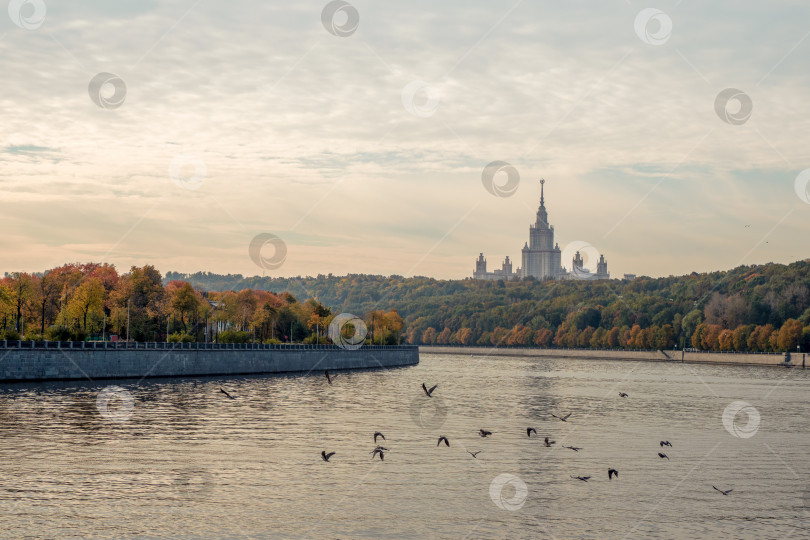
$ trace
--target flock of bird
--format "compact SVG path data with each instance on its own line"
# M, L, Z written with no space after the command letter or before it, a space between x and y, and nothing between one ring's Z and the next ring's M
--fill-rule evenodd
M390 450L378 444L370 453L373 459L378 456L383 462L385 453ZM432 398L438 384L429 388L422 382L422 389L428 398ZM441 434L436 442L438 448L443 442L447 448L451 445L447 436ZM323 450L321 454L322 461L329 462L336 452L327 452ZM608 468L608 479L619 478L619 470L612 468ZM587 483L593 476L585 476L571 475L571 478ZM561 416L551 413L551 416L563 422L567 422L572 413ZM537 438L537 430L532 427L526 427L526 437L531 438L533 433ZM494 432L481 428L478 433L483 438L491 436ZM331 375L327 369L324 374L328 383L332 385L336 374ZM386 439L382 432L376 431L373 435L373 440L376 446L378 438ZM712 488L726 497L733 489L722 490L713 485ZM672 442L663 440L658 443L661 448L666 447L673 448ZM557 442L544 437L544 446L550 448ZM562 447L577 452L583 448L581 447L563 445ZM219 391L230 399L236 398L221 387ZM475 460L482 451L467 451ZM658 458L670 460L669 456L663 452L658 452ZM626 392L619 392L619 396L623 398L630 397Z

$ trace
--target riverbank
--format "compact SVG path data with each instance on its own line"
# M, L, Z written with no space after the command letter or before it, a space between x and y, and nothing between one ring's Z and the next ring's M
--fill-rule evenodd
M365 346L353 351L329 345L194 344L138 343L123 344L72 342L15 342L12 346L0 340L0 382L64 380L80 380L239 375L332 370L385 368L415 365L419 363L419 349L415 346Z
M753 353L695 352L676 350L615 350L581 349L528 348L518 347L491 347L419 346L420 353L472 355L477 356L513 356L590 359L597 360L603 359L660 362L674 362L735 365L761 365L802 367L807 360L805 354L765 353ZM786 357L790 360L786 364Z

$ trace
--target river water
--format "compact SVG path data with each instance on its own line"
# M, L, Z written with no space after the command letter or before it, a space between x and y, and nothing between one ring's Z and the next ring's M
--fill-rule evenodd
M225 538L807 538L810 526L810 370L586 360L438 355L423 355L418 367L339 373L330 386L322 374L134 381L94 382L0 385L0 533L3 537L58 538L146 537ZM385 461L372 457L374 431L385 434ZM436 447L439 435L447 435L451 446ZM420 388L439 384L431 399ZM336 452L328 463L321 460L321 451ZM608 480L608 468L617 468L620 477ZM547 435L557 443L548 449L541 440ZM481 427L493 432L488 438L479 437ZM526 437L530 425L541 437ZM563 423L550 415L572 415ZM725 496L711 486L733 491ZM586 483L570 476L591 476Z

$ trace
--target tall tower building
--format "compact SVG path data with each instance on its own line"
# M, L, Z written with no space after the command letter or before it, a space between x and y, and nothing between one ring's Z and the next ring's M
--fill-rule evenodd
M556 279L562 274L561 259L561 252L558 244L554 244L554 227L548 224L548 215L544 202L544 187L545 179L540 179L541 191L540 204L536 216L536 223L530 226L529 235L529 242L525 244L522 250L522 262L521 277L533 277L537 279Z
M583 254L577 251L572 261L571 272L566 271L562 266L560 246L554 240L554 227L549 225L544 196L545 179L540 179L541 195L535 223L529 228L529 241L525 243L522 252L522 267L513 271L512 262L507 255L501 268L488 272L486 260L482 252L477 259L473 278L484 280L507 280L531 277L538 280L553 279L561 280L582 279L610 279L604 255L600 255L595 274L586 268ZM587 250L584 255L589 256Z

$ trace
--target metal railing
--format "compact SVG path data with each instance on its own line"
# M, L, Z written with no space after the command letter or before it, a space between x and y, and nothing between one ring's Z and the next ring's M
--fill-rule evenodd
M113 342L83 341L79 342L69 341L40 341L0 340L0 349L40 349L97 350L248 350L344 350L345 348L335 345L307 344L270 344L248 343L177 343L155 342L127 342L123 341ZM417 345L375 345L365 344L357 350L365 349L372 350L405 350L418 349Z
M485 350L492 349L511 349L518 350L522 349L545 350L610 351L623 351L654 352L658 351L669 352L681 352L681 349L648 349L626 348L600 348L578 347L543 347L527 345L470 345L448 344L421 344L420 347L455 348L472 348ZM719 354L767 355L783 355L787 352L797 353L794 351L781 351L773 352L751 351L720 351L704 350L684 349L684 353Z

